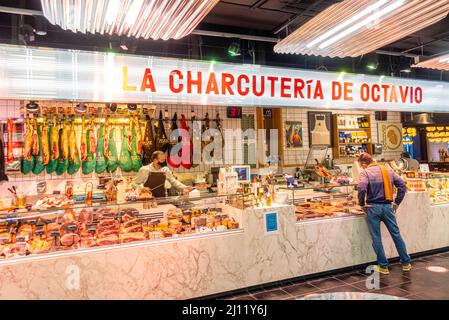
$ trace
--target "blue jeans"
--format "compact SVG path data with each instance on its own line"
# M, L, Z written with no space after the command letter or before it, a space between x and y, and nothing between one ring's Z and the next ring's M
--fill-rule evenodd
M366 219L373 243L373 247L376 254L379 266L383 268L388 268L388 261L385 254L382 242L381 234L380 221L384 222L393 240L401 261L402 265L406 265L410 263L411 259L407 253L406 246L400 234L400 232L393 209L391 204L371 204L371 207L368 207L366 211Z

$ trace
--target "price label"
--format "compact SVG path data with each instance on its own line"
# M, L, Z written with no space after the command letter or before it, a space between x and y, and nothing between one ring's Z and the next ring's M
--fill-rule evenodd
M429 164L420 164L419 167L420 172L427 173L431 172L430 171L429 166Z
M77 229L77 225L75 224L69 224L71 225L67 225L67 229L73 232L74 231Z
M25 242L28 240L23 236L17 236L16 238L16 242Z
M53 231L50 233L51 237L57 238L56 237L60 236L60 232L58 231Z

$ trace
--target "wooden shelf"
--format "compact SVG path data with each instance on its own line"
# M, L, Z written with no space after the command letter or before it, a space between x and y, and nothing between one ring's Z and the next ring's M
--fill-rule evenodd
M353 128L338 128L338 131L356 131L365 130L369 130L372 128L359 128L357 129Z
M339 143L339 132L346 131L351 132L355 132L357 131L366 133L366 136L371 142L372 138L371 131L371 127L355 128L347 128L339 127L337 123L338 123L338 117L345 116L352 117L357 116L362 117L366 117L369 125L371 125L371 119L369 114L356 114L358 115L351 114L347 114L341 113L343 114L333 114L333 124L334 132L333 143L334 141L333 148L333 154L335 159L344 158L352 158L356 159L356 157L346 155L340 153L340 147L348 146L352 145L353 146L366 146L367 152L371 154L373 153L373 146L372 142L356 143L345 143L347 142Z
M371 143L369 142L366 142L362 143L339 143L339 145L366 145Z

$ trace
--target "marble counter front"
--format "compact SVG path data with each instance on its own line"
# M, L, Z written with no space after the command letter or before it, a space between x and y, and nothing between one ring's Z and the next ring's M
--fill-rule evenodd
M225 207L229 214L240 217L242 230L197 236L97 250L88 250L67 255L39 256L12 261L0 260L0 299L183 299L204 296L275 281L371 262L375 257L364 217L351 217L296 223L293 206L281 205L269 208L240 210L232 207ZM414 253L449 246L449 205L431 206L426 193L408 193L397 213L399 224L410 253ZM278 216L278 232L266 233L264 218L266 212L276 212ZM383 229L386 253L390 257L398 256L387 230Z

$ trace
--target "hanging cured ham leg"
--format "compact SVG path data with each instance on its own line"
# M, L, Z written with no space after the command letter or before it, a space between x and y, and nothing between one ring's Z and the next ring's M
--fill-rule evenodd
M39 153L39 139L37 125L37 120L35 117L33 120L33 124L32 143L32 155L37 156Z
M126 127L123 127L122 132L122 138L120 154L119 161L119 165L120 169L124 172L129 172L133 170L133 166L131 158L131 154L128 148L127 138L128 136Z
M181 129L183 129L182 135L181 138L182 147L181 152L182 153L181 160L181 164L184 168L189 169L192 167L193 151L193 144L192 144L190 139L189 128L187 125L186 119L184 114L182 114L181 117Z
M34 156L32 155L33 135L33 127L32 125L29 117L27 117L26 120L26 131L24 143L23 154L21 166L21 172L25 175L31 172L34 166Z
M142 163L140 153L138 153L138 139L140 139L140 135L137 133L140 129L137 124L137 127L136 125L136 119L130 119L130 123L134 124L130 127L131 135L131 152L132 170L137 173L142 165Z
M80 169L81 163L80 157L78 149L77 142L76 132L74 126L74 122L73 119L70 126L69 137L69 163L67 171L68 174L75 174Z
M59 157L59 146L58 148L59 140L58 130L57 126L56 117L54 117L53 122L53 126L51 136L51 144L52 160L57 160Z
M82 134L80 146L80 151L81 159L82 161L86 160L87 156L87 133L85 125L85 121L84 116L82 117L82 121L81 130Z
M49 135L48 133L49 139L50 160L46 167L46 172L49 174L55 172L58 163L59 153L59 136L56 118L54 115L52 123L52 126L49 126Z
M156 150L155 146L155 142L153 132L153 126L151 118L147 115L146 118L146 123L144 136L142 146L142 163L144 166L150 164L151 160L152 153Z
M191 142L192 140L192 146L194 150L194 151L202 153L202 130L201 121L198 121L196 117L195 113L192 109L191 114L191 127L192 137ZM192 168L199 166L199 163L192 160ZM200 158L202 158L202 156L200 153Z
M171 166L175 168L178 168L181 164L181 150L177 153L173 154L173 149L177 143L178 144L181 140L180 136L179 138L178 136L177 113L175 113L172 119L171 128L171 132L170 141L167 158L167 163ZM172 138L172 134L174 138L173 140Z
M135 116L133 120L134 120L134 125L136 129L136 150L139 156L141 155L143 143L142 138L142 133L140 125L138 116Z
M95 130L95 125L94 118L92 117L90 125L90 131L89 135L90 141L90 152L93 153L94 153L97 148L97 138Z
M36 135L37 133L37 139L38 145L37 150L39 150L38 154L36 155L34 168L33 168L32 172L37 175L41 173L45 168L44 161L44 154L42 140L42 131L45 126L45 124L44 124L37 126ZM47 146L48 148L48 144L47 142ZM48 154L48 149L47 152Z
M64 123L62 123L58 131L59 139L59 157L57 166L55 171L57 175L61 175L66 172L68 167L69 161L68 156L69 158L68 141L68 125Z
M96 140L95 127L94 120L92 117L90 125L89 132L86 133L87 137L88 137L86 142L87 148L87 155L86 159L82 162L82 171L84 175L91 174L95 169L95 158L96 144ZM91 140L93 139L94 141Z
M160 111L159 116L158 123L157 121L156 136L155 140L156 144L156 150L161 150L159 151L165 152L168 150L169 142L165 131L164 122L162 114L162 111Z
M118 167L119 163L118 162L118 157L116 145L115 140L115 128L111 127L109 131L108 140L109 138L108 147L108 153L107 168L108 172L115 172ZM107 138L106 136L105 139Z
M110 127L110 120L109 115L106 119L103 134L103 153L106 160L106 163L109 158L109 137L111 128Z
M98 140L96 154L96 162L95 171L98 175L99 174L103 173L107 168L107 161L104 152L104 144L105 140L104 139L104 126L100 124L100 127L98 131Z
M44 118L43 121L41 135L42 158L42 165L45 166L50 162L50 153L49 138L47 122L46 118Z
M26 121L26 131L24 143L24 147L23 156L25 160L29 160L31 159L31 155L33 139L33 128L30 123L30 120L27 116Z

